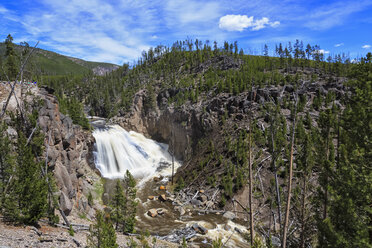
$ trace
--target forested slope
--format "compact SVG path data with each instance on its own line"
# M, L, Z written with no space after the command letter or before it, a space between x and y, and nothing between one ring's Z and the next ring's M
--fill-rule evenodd
M188 40L174 43L172 47L159 46L144 53L135 66L126 65L104 76L95 76L90 73L78 76L41 76L37 79L55 91L59 101L61 111L70 115L74 122L89 128L84 115L84 111L90 115L97 115L128 126L138 128L140 122L144 132L157 140L169 143L178 158L182 158L185 166L176 173L177 190L181 196L192 190L204 189L208 192L219 192L213 200L214 208L230 208L238 202L242 204L241 210L252 216L251 223L255 223L255 230L267 239L269 245L274 238L293 247L319 246L324 247L371 247L372 236L371 219L372 172L370 163L371 157L371 105L372 57L370 53L353 63L344 54L325 58L318 46L304 45L298 40L291 44L278 44L275 49L275 56L269 56L267 45L261 56L246 55L236 44L225 42L221 48L215 43Z

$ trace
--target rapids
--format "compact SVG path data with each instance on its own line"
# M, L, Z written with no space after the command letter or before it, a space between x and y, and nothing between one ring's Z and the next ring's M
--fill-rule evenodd
M138 181L138 186L137 199L139 203L137 210L137 229L144 231L147 230L153 235L166 239L175 232L181 230L178 238L182 239L182 230L189 229L195 223L208 229L207 235L198 235L194 237L192 242L202 247L211 247L211 241L221 238L223 243L228 242L224 247L247 247L247 243L239 233L247 233L246 224L241 222L238 224L224 218L220 215L211 213L207 214L200 214L192 211L193 207L188 204L182 205L186 210L186 214L182 216L175 209L175 203L170 201L163 202L148 199L149 195L157 196L165 193L169 196L169 193L158 189L160 185L167 185L172 171L172 157L168 151L168 145L157 142L147 138L140 134L132 131L129 132L117 125L110 126L100 125L95 125L92 123L95 128L93 135L96 140L94 155L96 167L101 173L102 177L106 178L105 188L113 190L115 183L113 179L122 178L127 169ZM157 209L161 208L165 210L165 214L152 218L147 215L147 211L153 208ZM182 163L175 161L175 171ZM152 180L154 177L163 178L161 182Z

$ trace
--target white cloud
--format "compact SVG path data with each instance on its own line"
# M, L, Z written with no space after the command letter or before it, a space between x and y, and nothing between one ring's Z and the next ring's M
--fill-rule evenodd
M319 49L321 50L316 50L312 53L324 54L328 54L331 52L323 49Z
M367 49L371 48L371 45L365 44L367 45L363 45L362 47L363 49Z
M252 26L253 26L252 29L253 30L259 30L264 28L266 27L264 26L269 24L269 19L265 17L261 18L263 19L257 20L255 21Z
M21 36L30 38L26 41L32 43L36 40L40 40L40 47L67 55L84 59L93 59L97 58L105 62L110 62L120 64L124 61L133 61L140 57L143 50L160 43L170 45L177 40L182 40L188 37L194 39L207 40L205 39L222 41L227 39L227 34L218 28L216 24L223 13L222 3L214 1L181 0L177 1L169 0L147 0L139 1L123 0L117 1L93 0L37 0L41 7L30 11L26 9L13 11L18 19L12 25L8 25L8 19L12 17L9 13L1 15L5 11L0 4L0 29L4 30L3 25L17 38Z
M335 44L334 47L339 47L344 45L344 43L337 43L339 44Z
M280 25L280 22L278 21L274 21L276 22L270 23L270 26L274 28Z
M147 9L136 2L127 2L123 7L118 4L114 6L103 0L74 0L70 1L64 0L57 1L45 0L46 9L41 9L35 12L24 14L19 22L24 28L31 40L40 40L40 47L44 47L69 56L78 57L83 59L121 64L125 61L132 61L140 57L142 49L150 47L147 42L151 42L151 36L154 34L155 28L159 21L155 13L151 12L151 2Z
M250 28L255 31L262 29L269 25L272 27L276 27L281 24L280 23L279 21L272 22L271 23L267 17L263 17L262 19L256 19L255 21L253 16L248 17L247 15L226 15L222 17L221 17L219 21L219 28L224 30L231 31L240 31L240 32L246 29L246 28Z
M251 27L253 24L253 16L249 17L245 15L228 15L221 17L219 21L219 28L229 31L242 31L246 28Z

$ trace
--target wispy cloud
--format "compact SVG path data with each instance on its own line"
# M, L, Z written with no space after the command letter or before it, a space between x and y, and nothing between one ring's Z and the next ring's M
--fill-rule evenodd
M281 22L277 21L271 23L267 17L263 17L262 19L256 19L255 21L253 16L248 17L247 15L225 15L219 19L219 28L224 30L231 31L240 31L240 32L248 28L250 28L255 31L262 29L268 26L275 27L279 26Z
M7 13L9 11L7 9L1 6L0 7L0 13L3 14Z
M365 44L367 45L363 45L362 47L363 49L367 49L371 48L371 45Z
M330 4L324 4L323 6L316 8L307 15L302 16L306 21L305 26L311 29L318 30L326 30L331 28L335 26L339 26L343 24L348 18L348 17L357 12L365 10L367 7L372 5L372 2L369 0L364 0L360 1L344 1L334 2Z
M154 27L157 23L155 15L148 10L140 11L141 6L136 3L127 3L125 9L121 8L116 8L105 1L95 0L79 0L69 1L65 0L57 1L47 0L42 3L47 6L46 10L42 9L29 14L27 13L17 20L25 29L29 35L35 39L41 39L41 46L44 45L56 51L71 56L78 56L84 59L98 61L112 62L121 64L125 61L131 61L138 58L142 50L150 47L146 41L150 40ZM129 10L133 10L132 14Z
M296 1L290 0L277 1L273 0L259 0L253 1L237 0L232 2L225 0L207 0L203 1L191 0L144 0L140 1L126 0L109 1L103 0L34 0L31 5L28 0L18 0L18 2L10 1L1 1L0 6L0 30L5 36L10 32L14 37L16 42L23 41L33 42L40 40L40 47L83 59L116 63L131 62L141 56L142 51L159 44L170 45L177 40L183 40L187 38L216 41L220 44L225 40L231 42L237 40L242 47L260 51L262 44L267 44L272 48L278 42L284 43L298 39L302 40L306 43L318 44L328 48L341 47L345 49L354 49L355 53L364 52L360 44L358 52L351 44L359 44L360 35L346 36L339 30L332 32L342 26L342 30L358 30L358 18L370 19L372 0L361 0L357 2L350 0L335 0L330 2L318 0L309 1L301 0ZM371 35L365 32L365 26L360 28L363 40L367 42L371 39ZM326 49L320 52L327 55Z

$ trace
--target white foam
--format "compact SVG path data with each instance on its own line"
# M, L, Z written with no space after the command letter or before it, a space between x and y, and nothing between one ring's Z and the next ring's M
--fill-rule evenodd
M103 177L112 179L119 178L123 178L126 170L129 170L134 177L143 181L149 177L157 175L162 175L166 176L171 174L171 168L172 158L168 151L168 145L160 143L145 137L141 134L132 131L128 132L119 126L115 125L102 129L98 129L93 132L96 142L95 163L97 168ZM176 161L175 161L175 170L181 165ZM158 171L157 170L164 165L168 165Z

